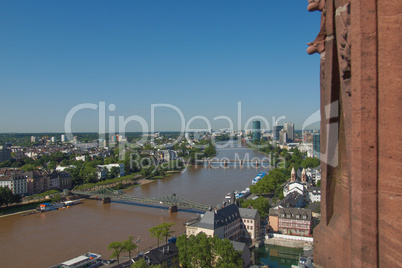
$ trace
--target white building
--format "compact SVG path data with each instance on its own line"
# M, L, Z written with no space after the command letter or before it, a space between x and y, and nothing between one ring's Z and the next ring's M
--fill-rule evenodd
M0 177L0 187L7 187L12 190L13 194L24 194L28 193L27 179L25 175L20 175L14 174L16 175L9 175Z
M61 142L66 142L66 136L65 135L61 135Z
M312 181L313 179L315 185L317 185L318 181L322 180L321 179L321 171L319 167L317 168L308 168L306 169L306 173L308 177L312 178Z
M84 163L87 159L87 156L85 155L81 155L83 156L76 156L75 159L77 161L84 161Z
M125 175L125 168L123 163L117 163L113 164L103 165L98 165L98 167L102 167L107 169L110 172L111 171L113 167L115 167L119 168L119 177L121 177Z
M55 170L58 171L65 171L65 170L70 168L74 168L77 166L73 165L68 165L70 166L64 166L66 167L61 166L57 166Z
M305 153L303 152L313 151L313 144L311 143L306 143L304 142L300 144L299 147L300 152L302 152Z
M318 173L320 178L320 172L314 169L309 169L308 172L303 168L301 172L298 169L299 175L297 175L293 167L291 173L291 177L290 182L285 185L283 189L283 193L286 198L290 194L295 192L303 196L304 201L308 203L315 202L321 202L321 191L320 187L313 187L313 180L312 176L313 170L316 177ZM295 177L300 176L297 178Z
M283 130L280 130L279 135L279 143L284 144L286 144L288 136L288 135L285 129L281 129Z
M310 203L319 202L321 202L321 188L319 187L312 187L308 193L308 198Z
M38 153L31 151L30 152L26 152L25 155L31 158L34 158L38 157Z
M216 236L222 239L237 240L241 238L246 238L254 240L258 238L261 234L260 223L260 217L258 211L255 209L238 208L235 204L230 204L220 209L207 211L206 211L202 218L199 220L186 224L186 236L195 235L195 237L198 233L203 232L209 236Z
M292 141L294 141L294 123L289 122L285 122L284 124L284 128L287 133L288 139Z
M305 190L305 185L298 181L293 181L295 182L291 182L286 185L283 190L284 197L285 197L289 194L293 192L296 192L303 196L305 196L306 188Z

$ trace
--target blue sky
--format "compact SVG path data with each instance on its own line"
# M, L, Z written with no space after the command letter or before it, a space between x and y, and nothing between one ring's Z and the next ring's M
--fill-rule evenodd
M272 117L286 116L286 121L295 122L295 128L299 130L305 119L319 109L319 55L308 56L306 52L307 43L313 41L319 30L320 16L318 12L311 13L306 10L307 1L294 0L289 1L187 0L162 0L124 1L83 0L79 1L0 1L0 88L1 92L0 119L0 132L63 132L66 115L74 106L85 103L115 105L116 109L112 112L107 110L106 119L136 115L143 118L150 127L151 105L161 103L173 105L182 112L187 123L193 116L203 116L210 120L213 129L230 127L225 120L214 121L214 117L223 115L232 119L237 130L237 108L240 101L242 108L242 125L251 117L257 115L267 118L272 128ZM72 122L72 130L76 132L89 131L98 131L98 110L85 109L75 113ZM156 108L155 113L155 130L179 130L181 125L179 115L170 108ZM140 124L134 122L127 124L127 131L141 131ZM190 128L206 128L206 123L195 119Z

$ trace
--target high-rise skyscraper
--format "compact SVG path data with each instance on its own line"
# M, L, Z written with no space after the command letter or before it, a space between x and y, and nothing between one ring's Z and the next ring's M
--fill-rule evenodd
M274 142L278 142L280 137L280 132L283 128L283 126L273 126L273 140Z
M279 143L284 144L287 142L288 138L287 133L285 129L282 129L279 133Z
M261 128L260 121L253 121L253 141L258 141L260 140L260 136Z
M294 140L294 123L289 122L285 122L287 123L284 123L284 128L287 133L287 138L291 141L293 142Z
M320 133L313 133L313 153L315 158L320 158Z
M11 159L11 150L3 146L0 146L0 162L2 162L7 161Z

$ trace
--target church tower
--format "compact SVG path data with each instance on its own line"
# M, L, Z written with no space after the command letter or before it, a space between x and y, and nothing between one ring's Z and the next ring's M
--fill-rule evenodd
M294 168L293 166L291 173L291 182L294 182L296 178L296 173Z
M307 182L307 178L305 169L303 168L301 175L301 181L303 182Z

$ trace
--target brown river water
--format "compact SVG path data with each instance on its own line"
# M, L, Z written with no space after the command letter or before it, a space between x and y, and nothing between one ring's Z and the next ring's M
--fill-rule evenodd
M184 223L199 216L199 214L180 210L176 213L169 214L168 208L149 206L139 206L114 202L102 205L101 201L91 200L85 200L80 204L67 209L35 214L26 216L18 215L9 216L0 218L0 268L17 267L47 267L71 259L89 251L102 254L103 258L108 259L112 253L106 249L111 242L126 240L130 234L136 239L140 236L139 252L143 252L156 245L157 240L149 235L148 229L164 222L176 223L172 228L177 236L185 231ZM195 166L166 178L125 191L126 194L141 197L157 197L166 196L174 193L186 199L209 205L221 204L226 194L234 190L243 190L251 184L251 180L261 171L267 171L267 167L235 167L230 165L226 168L218 166L211 167ZM236 155L242 159L248 155L250 160L255 157L261 159L265 156L244 147L236 148L217 149L217 158L235 159Z

